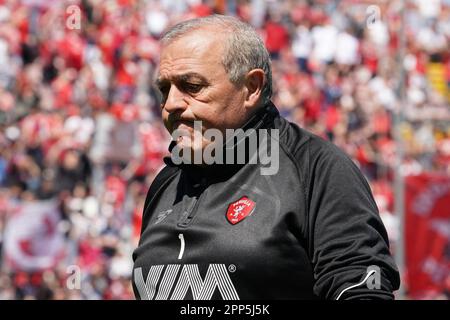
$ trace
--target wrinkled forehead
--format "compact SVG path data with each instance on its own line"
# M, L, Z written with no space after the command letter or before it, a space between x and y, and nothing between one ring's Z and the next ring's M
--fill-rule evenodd
M168 77L175 76L180 73L195 72L206 75L220 74L226 72L222 63L223 60L225 37L217 28L210 28L191 31L172 40L162 47L159 68L160 77Z

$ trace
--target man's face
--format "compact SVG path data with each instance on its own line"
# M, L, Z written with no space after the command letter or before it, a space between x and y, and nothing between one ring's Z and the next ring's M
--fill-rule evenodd
M223 50L223 44L226 39L223 32L214 28L194 30L162 48L159 74L157 84L163 96L162 106L162 116L166 127L171 134L176 129L188 131L193 136L194 121L202 121L202 132L211 128L219 129L223 134L227 128L235 129L242 126L249 117L249 112L244 106L246 90L244 85L238 87L230 82L229 77L222 64ZM202 149L207 145L209 141L202 141Z

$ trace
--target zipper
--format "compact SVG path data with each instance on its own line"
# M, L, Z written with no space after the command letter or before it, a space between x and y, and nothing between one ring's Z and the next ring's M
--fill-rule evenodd
M202 181L199 185L199 188L201 188L201 192L198 198L196 198L186 211L184 211L180 220L177 224L177 226L183 228L187 228L191 223L197 212L198 207L199 203L203 196L206 191L206 179L202 179Z

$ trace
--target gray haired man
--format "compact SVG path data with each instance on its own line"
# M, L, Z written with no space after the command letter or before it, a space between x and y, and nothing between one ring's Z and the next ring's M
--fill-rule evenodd
M389 251L388 239L368 184L354 163L334 145L319 138L282 118L271 101L272 87L270 59L261 39L251 27L232 17L211 16L180 23L168 31L161 40L162 48L157 85L162 94L161 109L165 125L170 133L180 130L184 132L172 142L170 150L180 146L194 150L206 150L214 141L206 136L207 130L217 130L225 134L228 129L266 130L271 138L274 129L277 133L276 139L270 139L270 144L277 143L279 168L274 175L262 175L259 169L264 164L251 162L251 147L244 147L245 161L232 162L174 164L169 157L166 161L167 166L158 174L149 190L144 208L140 243L134 252L133 289L138 299L391 299L399 284L399 274ZM237 148L248 139L233 139L230 148ZM202 136L199 144L191 143L197 130ZM258 148L265 146L257 139Z

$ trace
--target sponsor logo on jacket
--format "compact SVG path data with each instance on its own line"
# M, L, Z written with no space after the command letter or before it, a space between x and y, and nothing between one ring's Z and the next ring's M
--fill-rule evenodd
M229 272L234 272L236 268L228 268L223 264L210 264L204 279L200 275L199 269L197 264L187 264L185 265L173 264L166 265L152 265L144 282L142 268L138 268L134 269L134 282L140 297L143 300L181 300L185 298L190 288L194 300L210 300L217 289L224 300L239 300L239 296L230 277Z

